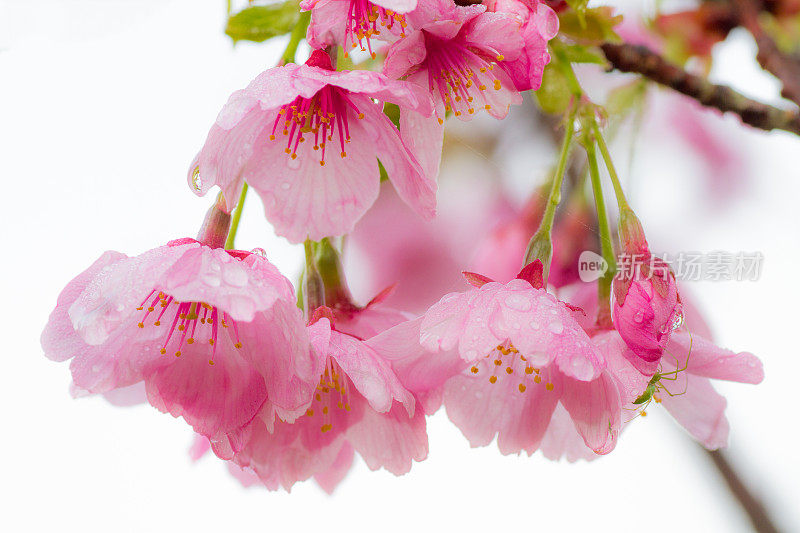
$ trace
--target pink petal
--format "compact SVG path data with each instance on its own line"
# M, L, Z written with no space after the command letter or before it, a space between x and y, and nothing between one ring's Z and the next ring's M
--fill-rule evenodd
M346 444L341 447L338 455L329 469L314 475L314 478L320 487L328 494L332 494L336 487L344 478L351 468L354 457L354 451L352 446Z
M438 176L442 152L444 125L439 123L436 117L424 117L417 112L400 108L400 133L405 144L421 166L423 174L428 183L434 182ZM423 189L423 192L431 193ZM433 194L435 195L435 184Z
M367 136L363 140L372 139L379 148L377 155L387 172L389 179L402 199L424 218L430 219L436 216L436 174L427 174L400 138L400 134L387 116L381 113L368 113L362 122ZM354 102L358 105L358 100L354 98Z
M302 242L306 239L319 240L327 236L341 235L351 231L355 223L376 200L379 189L379 175L374 138L365 128L352 110L349 110L349 125L352 142L345 146L347 157L340 157L339 148L334 142L329 142L325 157L325 166L320 165L321 150L313 151L313 142L304 142L298 146L296 160L284 152L286 146L280 137L272 142L267 131L257 141L260 148L248 162L245 174L247 181L261 196L267 218L275 228L276 233L295 243ZM269 115L270 124L277 116L277 111ZM365 108L364 114L375 111Z
M402 385L393 372L388 362L383 359L370 347L365 343L349 335L333 331L331 337L329 355L333 358L352 381L357 390L364 396L374 410L380 412L387 412L391 407L394 400L401 402L408 411L409 416L413 416L414 408L414 398Z
M128 257L123 254L113 251L107 251L82 273L68 283L58 297L56 306L50 315L48 322L41 335L41 344L46 356L55 361L65 361L77 355L86 348L84 341L78 336L68 314L68 310L94 278L104 269Z
M614 382L609 375L603 374L597 379L588 382L569 379L565 379L563 383L564 392L561 401L574 423L576 428L583 438L587 446L599 454L606 454L614 449L621 426L620 400L618 391Z
M758 384L764 379L764 373L762 363L757 357L748 352L737 353L718 347L711 342L698 335L692 335L687 332L678 331L673 334L663 357L672 364L679 363L678 367L682 368L688 356L689 361L688 372L694 375L744 383Z
M503 454L516 453L526 448L530 454L537 448L545 433L553 410L558 402L557 391L548 391L542 386L530 387L522 394L518 387L521 379L499 379L496 383L492 383L484 376L460 375L446 382L444 394L444 401L449 419L462 431L473 447L488 445L498 435L498 447Z
M729 425L724 413L727 401L715 391L708 379L688 374L685 394L678 390L676 395L662 394L662 404L676 420L683 427L696 439L709 449L716 449L727 446Z
M421 411L411 416L399 403L395 403L387 413L379 413L367 408L361 420L353 424L347 431L348 440L365 461L370 470L384 468L395 475L405 474L411 469L412 461L422 461L427 457L428 445L425 417Z

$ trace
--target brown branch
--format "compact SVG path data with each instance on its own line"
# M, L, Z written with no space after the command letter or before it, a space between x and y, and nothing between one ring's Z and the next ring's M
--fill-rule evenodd
M690 73L666 60L645 47L626 44L604 43L601 48L612 67L623 72L637 73L694 99L706 106L738 115L743 123L767 131L778 129L800 135L800 114L788 110L784 110L748 98L729 87L712 83L701 77Z
M762 67L777 77L782 83L782 96L800 105L800 64L795 59L784 54L773 39L764 29L759 20L759 15L763 6L761 0L733 0L733 10L740 25L749 31L755 40L758 49L757 60Z
M733 494L749 517L755 530L760 533L776 533L779 531L774 524L762 502L750 491L724 453L718 450L714 451L709 451L701 447L707 454Z

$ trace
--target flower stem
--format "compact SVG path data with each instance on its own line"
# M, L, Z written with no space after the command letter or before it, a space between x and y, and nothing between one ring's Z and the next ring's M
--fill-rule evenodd
M230 230L229 230L225 244L225 249L233 249L236 235L238 231L239 224L244 206L244 204L248 190L248 184L244 181L242 188L232 219Z
M592 127L593 133L595 137L600 151L612 182L614 188L617 201L620 210L627 209L631 209L625 196L617 173L614 166L609 150L596 121L592 121Z
M550 263L552 256L552 245L551 236L556 207L558 206L561 200L561 189L573 136L575 129L575 121L578 105L577 100L572 106L569 112L565 126L565 133L561 148L560 156L545 209L539 227L529 242L525 259L525 265L537 259L541 260L544 268L544 280L548 279Z
M587 156L589 173L595 202L600 236L601 254L607 265L607 270L598 281L598 301L599 307L597 321L598 326L611 326L611 320L610 299L612 282L617 269L611 236L611 231L602 190L594 137L588 134L584 145Z

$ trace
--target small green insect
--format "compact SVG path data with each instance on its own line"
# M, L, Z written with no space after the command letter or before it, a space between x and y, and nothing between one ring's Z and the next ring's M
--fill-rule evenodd
M643 393L634 400L633 405L642 406L640 416L646 416L646 410L650 402L654 400L659 404L661 400L655 395L662 391L666 392L669 396L678 396L686 393L686 387L681 393L672 393L661 381L677 381L679 374L687 370L688 364L692 349L692 339L690 336L690 342L689 351L683 367L669 372L656 372L649 381ZM686 385L688 388L688 379Z

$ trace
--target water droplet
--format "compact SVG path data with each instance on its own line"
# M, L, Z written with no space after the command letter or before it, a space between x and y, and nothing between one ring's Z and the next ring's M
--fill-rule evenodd
M554 322L556 321L549 323L547 327L548 331L549 331L554 334L559 334L563 332L564 328L563 324L560 322Z
M263 248L257 247L258 248L253 248L250 253L257 255L261 257L266 257L266 252Z
M290 187L290 183L288 182L283 182L281 185L281 189L284 190L284 191L289 189Z
M469 360L473 360L474 359L478 356L478 352L475 350L469 349L471 350L467 350L464 354L464 357Z
M633 319L635 323L639 324L642 323L644 318L644 314L642 310L637 310L637 311L634 315Z
M300 166L300 161L301 157L299 156L295 158L288 157L287 162L287 166L292 169L298 169Z
M539 322L535 321L531 321L529 325L530 329L535 330L536 330L540 329L540 325Z
M200 192L202 188L202 181L200 175L199 167L197 167L193 170L192 177L192 184L195 191Z
M684 316L682 307L678 307L674 316L671 324L671 328L673 331L679 328L683 325L684 321Z
M515 310L524 312L531 308L531 304L529 299L524 296L520 294L512 294L506 298L505 302L508 307Z

